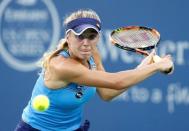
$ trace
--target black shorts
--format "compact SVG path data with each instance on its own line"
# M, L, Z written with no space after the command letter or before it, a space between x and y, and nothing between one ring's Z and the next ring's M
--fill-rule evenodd
M21 120L16 127L14 131L41 131L39 130L34 128L28 124L26 123L22 120ZM79 126L81 127L75 130L76 131L88 131L89 130L90 122L87 120L85 120L85 123L81 126Z
M14 131L41 131L39 130L34 128L28 124L26 123L22 120L17 124L17 125Z

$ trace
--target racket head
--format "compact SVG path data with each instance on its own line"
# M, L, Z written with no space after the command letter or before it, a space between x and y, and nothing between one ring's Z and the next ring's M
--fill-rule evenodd
M160 34L156 29L143 26L126 26L128 27L123 27L113 30L110 35L110 40L112 44L119 48L130 51L135 52L137 52L144 55L148 55L147 50L150 50L156 47L158 44L160 40Z

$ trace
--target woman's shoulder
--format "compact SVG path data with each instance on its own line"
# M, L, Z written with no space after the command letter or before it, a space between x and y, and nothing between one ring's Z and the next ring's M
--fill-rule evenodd
M85 68L81 63L74 59L70 58L65 58L62 56L57 56L53 58L52 58L50 62L49 71L50 69L51 73L55 74L55 75L64 79L77 75L81 74L83 71L81 70L85 70Z
M46 79L45 84L48 88L55 89L62 87L64 87L70 82L67 82L67 80L69 76L72 73L68 73L72 71L69 71L73 69L69 68L74 64L69 58L65 58L61 56L56 56L54 57L50 60L49 68L44 72L46 72L45 74L45 78L47 78L47 81Z
M50 61L50 68L59 68L57 69L61 68L60 69L73 67L74 66L81 65L81 63L80 63L74 59L70 58L66 58L60 55L53 57Z

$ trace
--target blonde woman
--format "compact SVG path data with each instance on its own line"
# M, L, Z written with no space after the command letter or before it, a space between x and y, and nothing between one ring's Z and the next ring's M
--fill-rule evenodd
M25 108L22 115L22 119L15 130L18 131L33 131L37 130L54 131L87 131L89 127L89 122L87 121L82 127L81 124L83 107L85 103L89 101L92 96L97 92L103 100L109 101L123 92L133 85L138 83L149 77L159 71L164 71L168 69L172 66L172 62L170 56L166 56L158 63L153 63L152 61L153 53L144 59L138 67L132 70L123 71L112 73L106 72L103 67L99 53L96 47L99 40L101 29L101 22L99 17L94 11L89 9L90 10L80 10L72 13L64 20L64 24L66 31L65 38L61 40L55 51L44 55L42 62L42 72L35 84L31 99ZM33 109L31 104L34 97L40 94L46 95L50 101L50 106L45 112L39 112Z

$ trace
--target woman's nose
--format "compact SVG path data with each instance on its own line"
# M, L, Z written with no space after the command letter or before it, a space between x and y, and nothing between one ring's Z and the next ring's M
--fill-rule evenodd
M83 45L90 45L90 41L87 39L83 39Z

